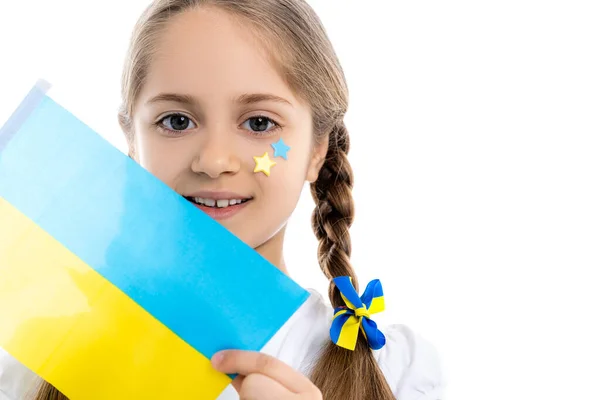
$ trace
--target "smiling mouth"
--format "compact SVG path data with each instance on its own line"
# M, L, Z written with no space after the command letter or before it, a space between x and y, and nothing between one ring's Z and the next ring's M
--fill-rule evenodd
M234 206L245 203L251 200L253 198L241 199L218 199L220 200L206 198L194 197L182 196L187 200L194 204L209 208L225 208Z

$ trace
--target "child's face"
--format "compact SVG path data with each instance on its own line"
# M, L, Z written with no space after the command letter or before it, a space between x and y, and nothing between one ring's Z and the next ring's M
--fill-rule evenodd
M211 205L215 198L250 201L225 208L198 206L247 243L265 253L278 253L273 247L281 246L281 240L284 226L296 205L305 181L315 181L327 146L313 143L311 111L309 105L296 98L271 64L253 36L220 12L206 9L189 11L174 17L161 37L146 80L136 103L134 117L134 152L136 160L145 168L182 195L203 198L202 202ZM254 171L256 164L254 156L263 156L265 151L276 164L270 168L270 176ZM284 99L290 104L267 99L247 104L236 101L241 95L268 94ZM287 153L287 160L274 156L273 144L281 138L291 148ZM171 95L186 96L191 103L180 100ZM274 123L258 116L267 117L283 127L278 128ZM169 95L153 102L158 95ZM170 118L173 113L184 116Z

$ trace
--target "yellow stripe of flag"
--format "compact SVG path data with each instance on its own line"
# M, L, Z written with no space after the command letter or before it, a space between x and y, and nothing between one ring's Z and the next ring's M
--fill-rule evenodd
M69 393L74 398L93 400L129 400L141 394L143 399L214 399L230 382L230 378L212 369L209 360L182 340L133 301L7 202L0 197L0 319L4 328L0 331L0 345L44 379L52 381L59 390ZM63 360L60 364L49 362L52 353L52 360Z

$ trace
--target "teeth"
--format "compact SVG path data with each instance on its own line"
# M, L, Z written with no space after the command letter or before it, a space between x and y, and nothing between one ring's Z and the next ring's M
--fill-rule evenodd
M244 201L241 199L221 199L219 200L199 198L197 197L193 199L196 203L204 205L210 207L214 207L223 208L235 205L240 204Z
M214 207L216 204L216 200L212 199L194 198L195 202L201 204L211 207Z

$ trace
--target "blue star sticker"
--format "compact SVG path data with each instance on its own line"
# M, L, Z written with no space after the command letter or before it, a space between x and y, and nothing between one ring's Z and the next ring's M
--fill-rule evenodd
M286 160L287 160L287 153L290 149L291 148L284 143L282 138L280 138L278 142L271 144L271 145L275 151L274 154L274 158L279 156Z

